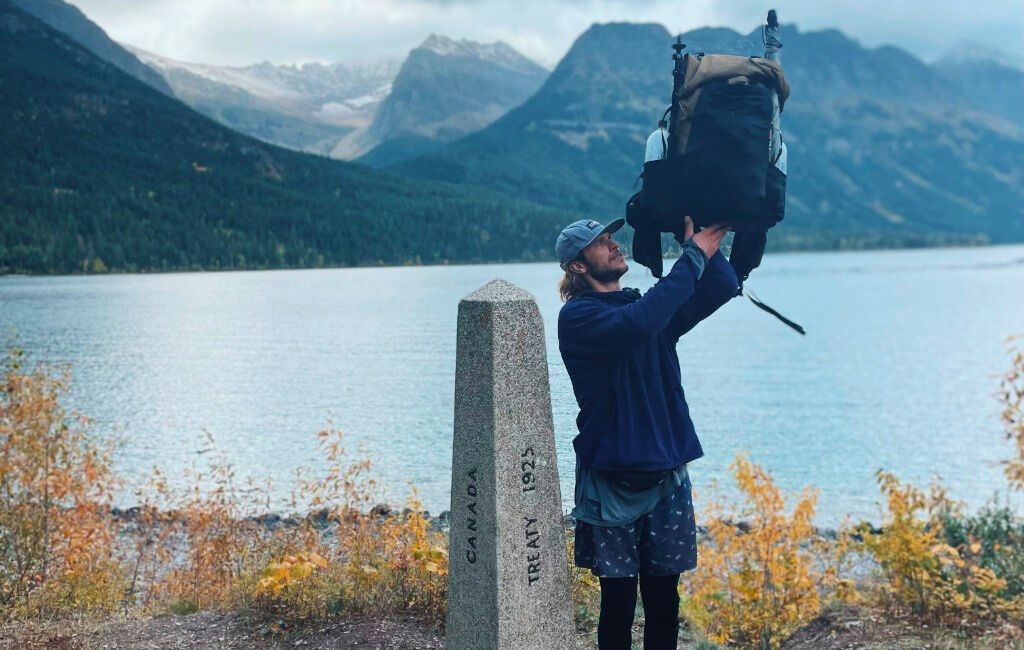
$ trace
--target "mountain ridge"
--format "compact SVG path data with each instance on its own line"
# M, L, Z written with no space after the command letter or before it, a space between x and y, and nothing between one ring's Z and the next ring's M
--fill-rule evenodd
M950 89L948 81L910 53L891 46L869 49L836 30L804 32L783 24L783 66L794 90L783 116L783 127L791 153L787 219L772 231L771 245L789 248L845 246L853 242L919 244L932 242L1013 241L1024 239L1024 134L1009 121ZM581 35L535 95L492 125L424 156L388 168L411 177L476 185L518 195L544 205L582 212L603 219L620 216L641 170L643 143L668 103L671 91L671 37L662 25L612 23L593 26ZM704 29L682 34L689 51L755 53L760 44L759 29L744 35L729 29Z
M433 33L418 47L442 56L455 56L477 58L484 61L489 61L508 69L530 71L535 67L541 67L520 53L503 41L499 40L493 43L483 43L466 39L456 39Z
M547 75L546 70L503 43L484 44L466 40L458 40L431 34L422 45L412 50L396 76L391 91L383 101L369 126L344 138L332 152L334 157L355 158L363 163L379 167L418 155L486 126L531 96Z
M178 61L131 46L125 46L142 60L161 73L174 90L175 95L193 108L227 126L270 143L301 151L327 155L343 136L370 123L377 108L389 92L399 64L394 60L365 65L328 64L278 65L266 62L245 66L222 66Z
M108 61L132 76L166 94L173 96L173 90L162 77L110 38L103 29L87 18L83 12L74 5L58 0L12 0L13 4L74 39L101 58Z
M71 272L278 268L551 259L551 245L566 215L489 192L410 180L361 166L281 149L232 131L132 77L6 0L0 0L0 116L0 144L6 155L0 158L0 272L67 273Z

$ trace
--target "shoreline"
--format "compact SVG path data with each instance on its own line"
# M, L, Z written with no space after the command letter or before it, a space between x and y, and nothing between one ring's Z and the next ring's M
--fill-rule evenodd
M68 273L28 273L0 271L0 279L9 277L22 278L65 278L111 276L167 275L180 274L290 271L418 268L532 264L556 264L555 259L545 260L464 261L455 262L444 260L435 263L375 264L365 264L346 266L287 267L217 268L189 268L134 270L112 270L99 273L86 272ZM884 244L878 245L878 240L872 237L872 241L848 245L818 247L813 245L786 245L768 246L765 255L804 253L833 253L956 249L966 249L1024 245L1024 241L1016 242L993 242L989 240L980 240L972 235L929 244L924 242ZM666 255L663 259L675 259L675 255Z
M294 513L286 514L276 511L269 511L244 516L237 521L258 524L268 532L284 529L298 528L307 522L317 529L324 530L331 526L329 508L316 508L304 514ZM413 512L409 507L400 507L385 503L379 503L361 515L373 517L379 522L398 516L405 516ZM143 513L143 506L134 506L123 508L114 506L109 509L110 516L120 523L133 523L138 522ZM436 515L431 514L429 510L419 510L420 514L429 522L432 531L446 534L450 527L450 510L444 510ZM814 526L814 537L824 540L834 540L840 535L840 530L835 528ZM167 510L153 509L172 523L181 522L182 518L178 510ZM575 519L566 512L562 517L564 529L569 532L574 529ZM743 534L751 529L752 524L745 520L730 522ZM884 530L869 521L861 521L859 524L869 526L872 533L879 534ZM708 528L706 525L696 524L698 536L706 536Z

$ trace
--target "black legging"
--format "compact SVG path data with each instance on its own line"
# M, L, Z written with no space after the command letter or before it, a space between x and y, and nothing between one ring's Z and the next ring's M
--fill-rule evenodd
M673 650L677 647L679 598L677 590L679 575L657 576L641 574L639 580L645 619L644 632L644 650ZM631 646L631 629L634 618L637 596L637 577L621 578L600 578L601 592L601 605L598 632L599 650L629 650Z

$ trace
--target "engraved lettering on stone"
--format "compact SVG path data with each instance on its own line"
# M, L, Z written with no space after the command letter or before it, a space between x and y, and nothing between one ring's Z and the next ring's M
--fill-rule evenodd
M477 532L477 504L475 500L478 494L476 482L476 468L472 468L467 473L470 482L467 484L466 493L471 500L467 504L467 510L472 516L466 516L466 526L468 531ZM465 549L467 561L471 564L475 564L477 560L477 538L474 534L467 538L467 548Z
M521 473L522 491L525 493L536 489L535 461L533 447L528 447L522 452Z
M526 545L528 549L534 549L526 552L528 584L532 584L539 580L540 574L541 559L539 542L540 540L540 533L537 527L537 519L526 516L524 516L525 526Z

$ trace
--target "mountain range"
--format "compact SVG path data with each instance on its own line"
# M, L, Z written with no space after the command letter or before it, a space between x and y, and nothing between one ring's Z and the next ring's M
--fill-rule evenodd
M1 0L0 118L6 121L0 140L8 154L0 163L3 223L0 227L0 269L67 272L93 269L250 268L420 262L549 259L556 228L580 214L602 219L618 216L637 184L644 141L666 107L671 88L671 35L660 24L597 24L582 34L550 74L503 43L487 45L432 35L402 63L224 67L174 61L135 48L127 52L73 7L58 0ZM837 30L806 32L783 26L783 64L794 90L783 116L790 171L787 219L768 238L773 248L839 248L1021 241L1024 230L1024 75L1017 61L978 45L958 44L951 54L929 65L897 47L865 48ZM708 27L681 35L690 52L761 53L760 33ZM383 172L323 158L329 152L381 168ZM416 224L444 238L421 238ZM304 156L263 142L321 154ZM20 6L58 30L30 19Z
M898 47L868 49L835 30L805 32L783 26L783 66L794 90L782 118L789 149L789 184L786 219L768 238L775 247L897 246L986 241L1020 241L1024 236L1024 133L1017 122L992 107L989 95L1000 93L986 77L966 72L956 75L956 86L949 81L950 67L931 67ZM393 171L414 177L492 188L559 209L574 210L602 219L621 215L625 201L636 188L646 138L667 106L671 90L671 35L661 25L621 24L595 25L581 35L535 95L490 126L432 153L392 166ZM762 50L759 29L746 35L724 28L704 28L681 35L690 52L754 54Z
M538 89L547 76L547 70L521 55L505 43L484 44L432 35L421 45L412 50L399 71L390 93L382 102L371 124L365 129L342 140L332 152L335 157L354 158L374 166L384 166L426 153L486 126L526 100Z
M12 0L14 5L32 14L52 27L66 34L97 55L132 76L166 94L172 95L173 91L160 74L140 61L132 54L113 41L100 27L88 19L77 7L62 0Z
M565 215L485 190L410 180L358 165L278 148L230 130L135 78L6 0L0 0L0 150L0 272L62 273L111 270L234 269L547 259Z
M287 148L349 160L361 157L368 164L379 166L411 158L485 126L527 99L542 83L548 72L501 41L489 45L432 34L403 61L387 60L364 65L307 63L300 65L278 65L267 62L246 66L225 66L180 61L131 45L119 46L75 7L60 0L15 0L18 6L79 41L100 57L234 130Z
M267 62L242 68L181 62L126 45L131 52L162 75L177 97L198 111L238 131L281 146L347 160L356 159L376 167L418 156L485 126L529 98L546 78L547 71L502 42L486 44L431 35L400 64L396 60L367 65L330 64L276 65Z
M277 65L266 62L250 66L234 67L181 62L136 48L128 47L140 60L159 72L173 90L174 95L196 110L238 131L271 143L297 150L328 155L345 135L369 127L380 104L388 97L400 64L396 60L364 65L329 64Z

